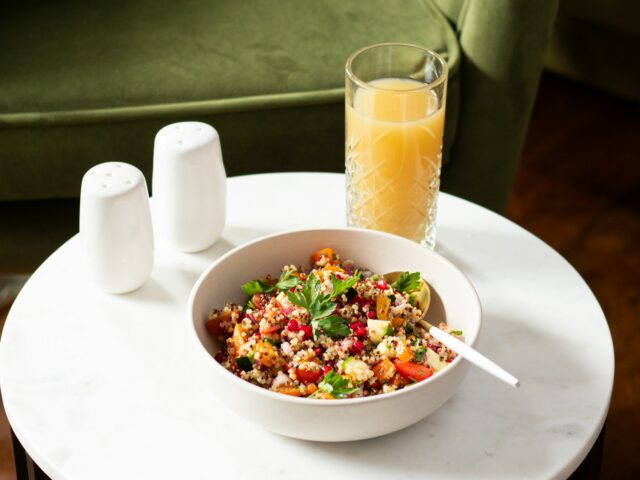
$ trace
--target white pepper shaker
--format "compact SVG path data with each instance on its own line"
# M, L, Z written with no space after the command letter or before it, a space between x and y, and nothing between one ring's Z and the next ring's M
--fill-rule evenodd
M80 209L80 235L83 246L87 271L100 288L110 293L124 293L132 291L143 285L149 276L153 266L154 244L147 185L143 174L139 169L129 164L118 162L108 162L94 166L84 175L81 188Z
M226 216L226 177L218 132L210 125L200 122L182 122L165 126L156 134L154 147L152 188L153 194L154 223L158 237L178 250L185 252L195 252L203 250L215 243L224 229Z

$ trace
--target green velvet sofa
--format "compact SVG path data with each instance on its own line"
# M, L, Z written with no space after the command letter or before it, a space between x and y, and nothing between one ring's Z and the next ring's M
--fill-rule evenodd
M601 89L613 94L640 103L640 63L637 59L640 54L640 0L561 0L549 47L545 59L545 66L548 70L561 75Z
M158 129L168 123L190 119L209 122L220 132L228 175L287 170L342 171L344 154L344 64L348 54L365 45L387 41L413 42L441 52L450 64L443 189L499 211L504 207L524 138L557 6L557 0L187 0L178 2L139 0L124 2L67 0L59 2L8 2L0 18L0 271L30 271L77 229L77 200L82 174L92 165L106 161L126 161L143 169L150 184L153 138Z

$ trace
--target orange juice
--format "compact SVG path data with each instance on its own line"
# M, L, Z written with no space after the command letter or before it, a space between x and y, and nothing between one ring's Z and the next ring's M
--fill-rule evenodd
M434 235L431 231L435 221L436 199L439 188L444 118L444 103L440 106L436 95L421 82L408 79L392 78L382 78L370 82L366 85L372 88L361 87L357 89L351 102L347 101L346 114L346 156L347 190L349 197L348 221L350 225L380 230L397 234L410 239L423 242Z

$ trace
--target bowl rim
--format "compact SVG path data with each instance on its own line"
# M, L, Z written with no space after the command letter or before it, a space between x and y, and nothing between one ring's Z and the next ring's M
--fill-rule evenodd
M378 402L404 395L409 395L449 375L455 369L461 366L463 357L459 355L450 363L448 367L422 381L392 392L365 397L357 398L337 399L333 401L303 397L296 397L273 392L236 376L219 364L203 345L195 329L195 316L193 310L195 297L201 285L214 268L231 256L252 245L271 239L299 233L312 232L325 233L338 231L343 232L359 232L368 235L385 237L402 242L413 247L419 244L400 236L375 230L350 227L329 227L325 228L309 228L288 230L265 235L237 246L216 259L203 271L194 284L190 292L186 306L186 315L191 338L195 340L201 354L205 355L206 361L214 366L214 371L220 372L220 378L226 378L252 393L264 396L269 399L295 404L321 406L325 408L336 408L342 406ZM464 272L448 259L434 251L422 246L428 255L432 255L438 260L457 272L470 289L473 305L477 311L478 322L476 328L465 339L465 343L471 346L476 345L482 324L482 307L476 290Z

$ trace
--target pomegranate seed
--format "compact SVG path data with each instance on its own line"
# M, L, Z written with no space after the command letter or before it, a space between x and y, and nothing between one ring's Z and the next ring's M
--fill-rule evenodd
M303 334L303 339L306 340L311 339L313 334L312 329L309 325L302 325L298 328Z
M359 321L353 321L349 326L351 330L355 330L363 326L363 325L364 324Z
M364 349L364 344L359 340L355 340L353 343L352 347L352 351L355 353L359 353L363 351Z
M214 357L215 359L218 363L222 363L224 360L224 353L221 351L220 351L216 353Z
M367 312L367 318L370 319L375 319L376 317L376 312L372 310L371 310Z
M323 349L319 347L315 347L314 349L313 347L314 354L315 352L316 357L321 357L323 354Z
M367 328L363 326L361 326L354 330L354 334L358 337L362 337L366 336L367 332Z
M382 280L378 280L375 285L376 285L377 288L381 290L385 290L388 289L388 285L386 281Z
M331 371L332 369L333 368L329 365L326 365L322 367L322 371L323 375L325 375Z
M300 327L298 322L294 319L292 319L288 322L287 326L287 330L294 333L299 331Z
M381 386L380 382L376 380L376 381L371 384L371 388L376 390L380 388Z

